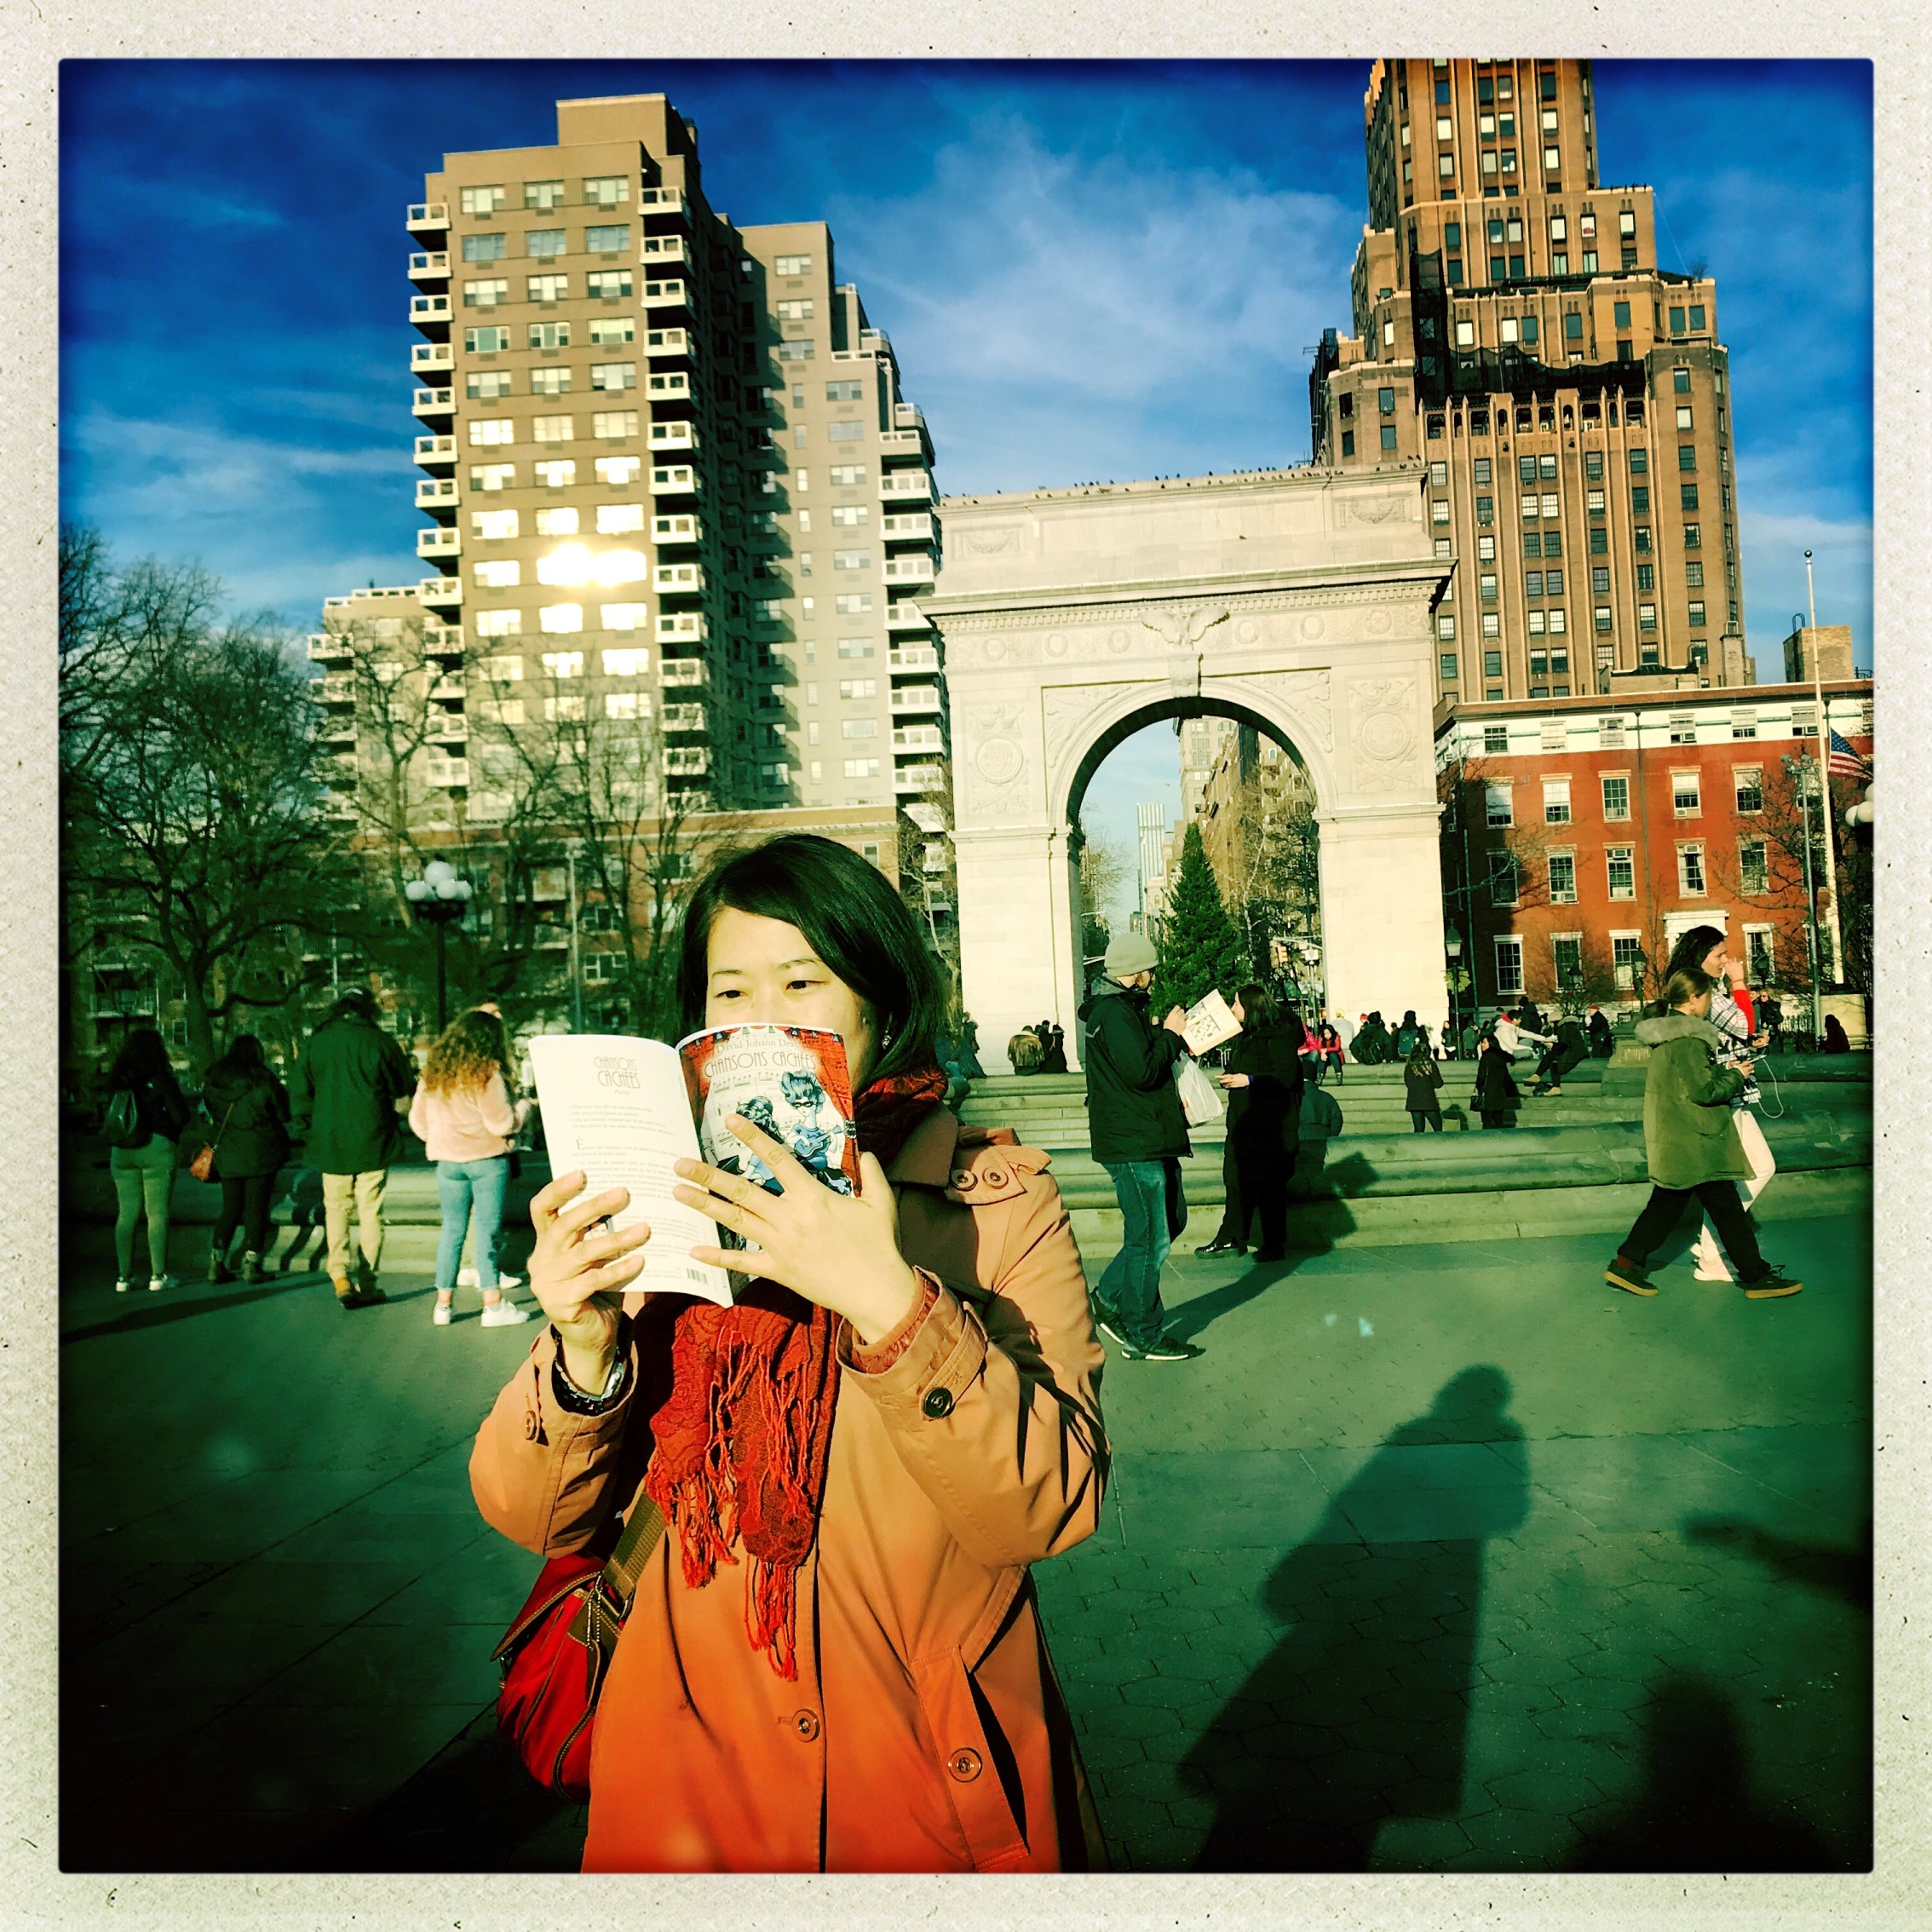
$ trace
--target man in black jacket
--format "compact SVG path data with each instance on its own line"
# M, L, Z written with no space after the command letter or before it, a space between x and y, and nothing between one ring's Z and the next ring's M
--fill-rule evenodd
M1184 1011L1176 1005L1158 1028L1150 1021L1148 992L1157 954L1145 935L1128 932L1113 940L1107 952L1104 973L1081 1006L1091 1151L1113 1180L1124 1221L1123 1245L1093 1291L1097 1326L1131 1360L1189 1360L1204 1352L1196 1343L1167 1338L1159 1279L1171 1240L1168 1205L1170 1187L1178 1188L1180 1158L1189 1151L1184 1114L1173 1078L1175 1065L1183 1053Z

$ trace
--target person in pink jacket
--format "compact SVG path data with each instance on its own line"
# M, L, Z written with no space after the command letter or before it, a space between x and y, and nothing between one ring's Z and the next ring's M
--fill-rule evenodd
M962 1125L941 1104L946 1084L933 1047L944 998L923 935L894 887L854 851L811 835L791 835L723 862L687 902L679 980L686 1026L758 1022L829 1027L846 1043L861 1154L861 1188L848 1197L818 1185L785 1149L742 1119L733 1129L779 1181L779 1194L699 1161L678 1163L681 1195L749 1244L693 1253L758 1275L728 1308L653 1286L657 1251L644 1225L610 1233L623 1189L583 1198L584 1175L561 1174L534 1199L531 1286L551 1321L478 1434L469 1474L484 1517L532 1551L608 1553L618 1516L649 1496L669 1526L645 1564L595 1711L584 1870L590 1872L1051 1872L1086 1869L1105 1856L1029 1582L1029 1567L1094 1532L1109 1456L1096 1392L1105 1355L1093 1332L1081 1259L1044 1153Z
M435 1325L451 1324L458 1267L473 1214L475 1222L474 1253L483 1300L482 1325L487 1326L520 1325L528 1314L501 1291L495 1266L508 1187L510 1146L528 1113L529 1101L511 1102L504 1074L510 1056L506 1030L499 1015L478 1008L458 1016L430 1048L409 1114L410 1125L436 1163L441 1222L436 1268Z

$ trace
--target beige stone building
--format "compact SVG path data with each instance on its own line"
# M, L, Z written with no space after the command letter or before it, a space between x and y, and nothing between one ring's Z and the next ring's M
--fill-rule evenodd
M1641 689L1674 670L1716 687L1755 681L1745 641L1728 369L1712 279L1659 267L1651 189L1600 181L1595 95L1588 60L1377 60L1364 101L1371 210L1352 273L1352 334L1325 333L1310 379L1315 463L1347 473L1425 462L1426 510L1436 555L1458 565L1436 613L1438 696L1483 703Z
M889 342L869 325L857 290L836 281L831 233L819 222L739 229L704 199L695 130L661 95L560 101L555 145L447 154L408 212L416 417L419 555L432 572L414 592L434 640L448 647L442 782L469 823L488 825L503 810L506 768L494 733L591 718L636 727L641 808L677 792L684 809L891 808L934 788L945 756L944 696L929 628L913 601L936 567L930 444L919 411L903 401Z

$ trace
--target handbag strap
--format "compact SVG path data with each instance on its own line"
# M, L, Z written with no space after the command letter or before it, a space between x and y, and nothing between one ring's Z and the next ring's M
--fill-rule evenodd
M601 1573L602 1584L627 1611L639 1577L665 1529L665 1521L657 1504L647 1496L642 1496L630 1512L616 1545Z
M239 1097L233 1102L224 1114L221 1126L217 1130L213 1140L210 1144L210 1152L217 1150L221 1138L235 1109L239 1103Z

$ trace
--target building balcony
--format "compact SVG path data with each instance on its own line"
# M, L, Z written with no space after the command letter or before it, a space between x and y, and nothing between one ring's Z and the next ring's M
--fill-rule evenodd
M325 745L347 747L353 750L357 743L357 727L352 714L325 719L317 733L318 742Z
M697 348L695 339L690 331L681 327L647 329L645 342L646 354L654 362L681 359L688 361L696 360Z
M437 658L462 655L465 648L464 632L461 626L429 623L425 624L423 635L423 647L425 656Z
M353 648L348 640L330 633L311 634L307 640L307 654L309 661L318 663L346 662L353 657Z
M896 767L894 774L894 789L896 795L915 795L941 787L945 782L944 768L929 762Z
M898 601L888 605L885 613L885 624L888 632L930 632L930 620L911 602Z
M929 670L936 673L939 668L939 654L936 647L930 646L894 646L888 649L888 661L890 669L894 671L910 671Z
M446 251L411 254L409 257L407 273L410 279L426 289L432 285L446 286L450 276L450 257Z
M458 486L452 475L420 479L415 487L415 503L418 509L454 515L459 500Z
M648 267L654 273L661 273L669 266L675 263L688 268L693 260L693 245L683 235L647 233L641 238L641 252Z
M414 441L414 461L417 466L436 474L446 474L453 469L457 460L457 445L453 435L436 434L417 437Z
M432 789L466 789L469 783L469 762L467 758L442 757L433 753L425 761L424 780Z
M653 422L649 426L648 445L654 450L695 451L701 446L699 432L694 423L685 421Z
M653 405L668 401L688 404L693 400L692 379L688 373L681 371L661 371L653 370L647 378L647 394Z
M417 530L416 542L416 553L419 559L438 561L458 558L462 553L461 533L454 527L434 526Z
M435 745L466 744L469 734L467 717L457 716L440 718L430 723L426 733L427 742Z
M894 687L890 695L890 709L894 716L923 714L934 715L942 713L945 707L943 693L937 687Z
M677 733L701 733L706 729L706 709L701 702L666 703L663 710L663 725L665 731Z
M911 456L929 465L932 452L929 439L918 429L894 429L879 433L878 445L883 455L888 457Z
M408 205L405 225L411 235L425 239L446 232L449 227L449 209L446 201Z
M917 725L895 727L892 733L893 748L895 752L942 752L945 749L944 733L937 726Z
M416 296L410 300L409 311L411 323L434 342L447 341L451 316L450 298L446 294Z
M930 585L934 582L936 574L932 558L924 553L913 553L900 556L888 557L883 563L882 575L888 584L912 583Z
M327 672L311 682L312 695L318 703L328 707L353 706L355 701L355 677L353 671Z
M428 694L431 700L446 703L459 703L464 701L466 695L464 681L461 676L440 676L431 686Z
M708 621L704 613L696 612L659 613L656 620L654 635L660 644L703 642L708 638Z
M699 544L704 540L704 529L699 519L691 513L654 515L652 525L653 535L658 544L676 546Z
M934 535L934 519L929 513L885 515L880 522L883 532L887 538L896 541L917 540L930 542Z
M653 573L653 589L660 595L691 595L702 594L705 588L705 574L702 566L687 563L667 564L660 563L654 566Z
M440 607L462 604L464 594L461 577L424 578L419 584L417 595L424 606Z
M667 688L693 688L701 690L708 687L708 670L706 662L703 658L660 658L661 684Z
M647 187L641 188L639 197L640 213L649 217L670 216L688 222L690 218L688 200L682 191L676 188Z
M882 474L879 485L879 496L887 502L930 502L934 497L930 474L923 469L899 469Z
M453 353L448 341L431 341L411 345L410 364L412 373L420 374L452 371L455 365Z
M644 283L641 302L646 310L674 311L688 309L690 301L689 290L683 279L648 279Z
M709 748L704 746L670 746L664 749L663 754L663 770L668 775L702 775L709 772Z
M903 403L896 403L894 408L894 427L898 429L911 428L923 431L926 425L922 411L916 406Z
M702 494L702 479L693 467L687 465L654 466L651 473L651 488L653 495L658 497L697 497Z
M422 421L449 420L454 414L453 390L448 388L422 388L415 390L411 406L413 414Z

